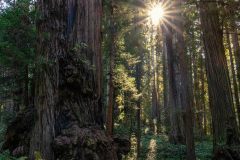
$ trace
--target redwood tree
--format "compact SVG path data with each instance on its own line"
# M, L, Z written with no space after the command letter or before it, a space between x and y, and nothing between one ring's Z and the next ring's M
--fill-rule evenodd
M205 0L201 0L200 5L200 13L202 30L203 34L203 38L205 49L206 65L207 75L209 90L209 95L210 107L212 115L213 133L213 139L214 147L216 154L222 152L218 152L220 147L223 145L238 145L239 143L238 131L236 119L234 111L229 74L227 64L223 43L223 33L220 22L219 16L219 12L218 8L214 2L209 2Z
M31 126L27 121L32 119L25 118L30 114L24 115L13 122L12 127L8 128L6 139L5 148L9 148L12 153L19 152L20 148L24 147L28 152L31 160L37 157L48 160L59 159L93 159L110 160L119 159L121 153L126 153L126 150L117 152L118 145L114 146L113 140L106 135L102 127L103 125L101 111L101 96L100 92L101 86L101 39L100 37L102 4L102 0L61 0L57 1L51 0L38 0L39 18L37 21L38 35L38 39L37 58L38 62L35 86L35 106L36 112L29 115L36 115L34 123L32 123L32 128L27 126ZM114 139L118 142L121 139ZM21 126L21 122L26 125Z

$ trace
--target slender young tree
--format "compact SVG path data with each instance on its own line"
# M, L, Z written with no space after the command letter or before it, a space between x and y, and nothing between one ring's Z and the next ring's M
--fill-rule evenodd
M141 141L141 110L142 112L141 105L141 95L139 98L138 96L137 105L136 117L137 123L137 155L138 159L140 157ZM140 60L136 65L136 87L140 95L142 88L141 83L143 71L143 53L140 53Z
M205 62L202 54L201 53L200 62L200 73L201 89L201 101L202 107L203 117L203 121L204 135L207 135L207 113L206 106L207 108L205 97L206 92L205 91L205 69L204 64Z

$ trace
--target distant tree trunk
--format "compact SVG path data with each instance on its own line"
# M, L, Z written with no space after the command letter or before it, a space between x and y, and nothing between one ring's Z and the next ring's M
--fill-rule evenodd
M236 25L234 25L232 30L233 30L232 38L233 48L234 55L236 64L237 77L238 83L238 94L240 90L240 50L239 41L238 34L237 30ZM237 107L238 117L239 127L240 129L240 109L238 108Z
M179 58L180 69L181 83L181 102L183 110L184 125L185 131L186 141L187 155L186 159L189 160L194 160L196 159L195 152L194 138L193 127L193 117L192 113L193 103L193 96L191 91L191 87L190 78L188 70L188 59L187 54L185 50L185 46L183 34L184 30L184 26L183 21L184 17L180 14L178 18L180 19L176 23L176 25L180 32L176 32L177 42L177 47L176 51L178 52ZM177 3L177 8L180 9L182 4L182 0L178 0Z
M236 107L238 115L238 119L240 119L240 106L239 97L238 86L235 71L234 62L232 49L231 44L229 32L228 27L226 27L227 42L227 46L229 50L230 62L231 69L233 82L234 96Z
M199 83L200 81L198 69L199 65L198 61L199 59L198 53L194 52L192 57L193 61L193 78L194 80L193 85L194 83L193 88L194 103L195 109L195 127L197 131L198 136L201 137L202 137L202 131L203 133L202 124L202 107L201 103Z
M163 78L163 99L164 121L165 129L166 127L165 132L168 136L170 132L170 121L169 114L168 97L169 93L168 78L169 77L168 74L168 63L167 65L168 59L166 45L166 38L164 30L163 31L163 52L162 56L163 68L162 72Z
M102 117L100 110L101 105L98 91L99 87L97 72L101 47L101 39L100 37L102 4L102 0L60 0L56 1L52 0L39 0L38 5L40 15L37 24L39 36L38 38L37 59L42 59L37 69L35 97L35 109L37 111L34 124L32 119L25 116L33 117L36 113L26 114L22 114L23 118L17 116L20 120L13 123L8 129L5 144L5 148L9 148L12 153L19 151L19 145L23 145L29 149L30 160L36 158L50 160L61 160L74 159L85 160L89 159L110 160L121 159L121 154L127 153L130 147L129 142L118 139L113 139L106 134L102 127L103 126ZM122 151L123 145L128 145ZM30 122L32 122L32 130ZM23 141L21 137L24 137Z
M150 23L150 49L149 53L148 58L149 59L147 63L148 63L148 67L149 85L149 96L151 97L150 106L151 104L150 113L151 111L149 121L150 130L155 133L155 123L154 125L156 110L156 103L155 86L155 71L154 64L155 66L154 57L154 38L154 26L152 20Z
M152 66L152 78L153 76L152 81L152 112L153 126L153 130L155 134L157 131L158 112L159 101L158 97L157 88L157 73L156 66L157 68L156 59L156 53L154 49L154 47L152 47L151 52L151 56L152 56L151 60Z
M234 55L236 67L236 73L234 70L234 74L238 77L235 78L238 84L239 84L237 89L238 93L237 93L239 96L240 86L240 48L239 44L238 31L234 15L238 11L232 8L233 3L232 5L228 6L230 8L226 8L226 14L229 18L228 17L229 23L229 28L226 28L227 30L227 34L229 34L227 38L227 41L229 38L229 47L231 47L231 43L230 45L231 41L233 45L233 48L231 48L232 56ZM236 101L237 112L238 114L239 129L240 127L240 109ZM229 29L232 33L230 35L229 30ZM235 2L232 0L230 0L230 2ZM232 37L232 41L230 40ZM233 59L233 63L234 65L234 61ZM236 97L236 94L235 95ZM239 102L239 99L238 100Z
M141 100L142 96L138 97L137 104L137 110L136 114L137 126L137 155L138 159L140 157L141 137ZM142 73L143 61L143 53L140 53L140 62L136 64L136 86L139 94L141 94L142 91L140 90L142 89L141 86Z
M216 3L208 3L204 0L200 0L200 11L201 23L203 34L203 38L205 49L206 65L207 71L207 75L209 90L209 98L211 111L212 115L213 129L213 139L215 154L216 157L220 148L223 144L230 145L235 144L239 145L239 137L237 124L236 119L234 112L233 101L227 63L224 51L223 40L223 33L220 22L219 17L219 12Z
M114 62L116 49L115 48L116 39L114 21L114 7L113 9L114 0L111 0L111 5L110 12L111 10L110 21L110 46L109 59L110 63L109 70L109 82L108 101L108 105L106 121L106 130L108 135L113 135L113 115L114 97L114 86L113 86Z
M24 82L24 103L25 107L28 107L29 103L29 86L28 88L29 84L29 75L28 77L29 73L29 69L27 64L25 67Z
M171 143L178 144L184 144L185 142L185 137L182 130L183 130L182 120L181 107L179 101L179 90L177 85L178 85L177 81L179 80L179 76L178 65L176 61L176 55L174 55L173 44L173 33L172 29L169 25L166 30L165 36L166 42L166 48L168 64L168 74L167 72L168 78L168 90L169 88L168 95L168 102L167 104L169 109L170 129L169 138Z
M161 103L160 87L159 88L160 82L160 78L159 76L161 72L161 67L162 63L161 52L162 45L161 40L161 27L159 27L161 26L157 27L157 31L156 40L157 40L156 47L156 84L157 100L157 132L158 134L162 132L162 128L161 115L161 110L162 112L160 101Z
M204 135L207 135L207 112L206 108L205 93L205 75L204 60L203 55L201 55L200 60L200 72L201 88L201 103L203 111L203 121Z
M35 83L36 79L35 81L36 76L35 69L32 71L33 76L31 80L30 81L30 87L29 94L30 92L29 99L29 103L33 108L34 104L35 92Z

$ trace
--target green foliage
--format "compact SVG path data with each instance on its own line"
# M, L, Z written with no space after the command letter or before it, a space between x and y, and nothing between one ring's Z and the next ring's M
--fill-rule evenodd
M114 133L116 133L118 135L123 136L130 135L131 132L129 127L126 127L126 126L115 123L114 128Z
M35 151L34 154L35 160L42 160L42 157L40 152L39 151Z
M141 145L140 160L162 160L160 159L169 160L184 160L186 155L186 146L184 145L175 145L168 142L168 137L164 135L159 135L161 136L148 134L143 134L142 137ZM212 144L211 140L207 140L205 141L197 142L196 145L196 152L197 160L209 160L213 157L211 157L212 149ZM136 138L133 137L132 140L131 145L132 143L132 148L131 153L124 159L127 160L135 160L136 158L136 153L135 155L136 149Z
M5 95L10 96L16 92L20 91L25 77L26 65L29 69L29 78L32 74L34 65L36 41L36 29L35 24L36 14L34 5L31 0L18 0L14 3L11 1L7 1L7 6L1 10L0 15L0 67L2 71L6 74L0 77L1 84L0 85L0 93ZM20 97L14 97L15 99Z
M10 155L9 151L6 151L1 154L0 155L0 160L27 160L27 157L21 157L17 158Z
M33 62L34 56L34 52L36 33L35 25L34 19L35 21L35 12L33 9L29 9L30 7L30 0L18 0L14 6L10 6L3 11L0 15L0 52L0 63L6 65L10 67L15 66L24 66L24 64L28 64Z

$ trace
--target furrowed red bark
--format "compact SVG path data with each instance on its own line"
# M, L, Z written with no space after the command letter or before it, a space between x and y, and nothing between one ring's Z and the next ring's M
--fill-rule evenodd
M234 145L239 145L239 137L238 128L234 111L232 94L231 91L231 87L226 57L225 55L223 43L223 32L220 24L219 13L218 8L215 3L205 3L205 0L200 0L200 11L201 23L203 35L203 40L205 48L206 65L208 85L209 89L209 96L210 106L212 117L213 137L213 141L215 154L215 158L218 159L222 157L227 155L233 158L233 159L237 157L233 157L239 155L239 151L233 152L235 150L232 148L228 148ZM227 148L222 148L225 144Z
M13 154L22 151L22 147L26 152L21 155L29 154L30 159L35 159L37 158L49 160L60 159L58 160L75 159L84 160L89 159L112 160L121 159L121 154L126 154L130 148L130 144L128 140L124 140L107 136L103 128L101 108L101 64L101 24L102 0L61 0L57 1L51 0L47 1L43 0L38 0L39 19L37 20L38 36L38 43L37 54L38 64L36 72L35 93L35 110L31 110L25 114L19 115L8 130L5 145ZM33 120L30 115L35 116ZM29 124L28 119L33 123ZM25 127L23 130L20 126ZM27 137L22 139L21 137Z

